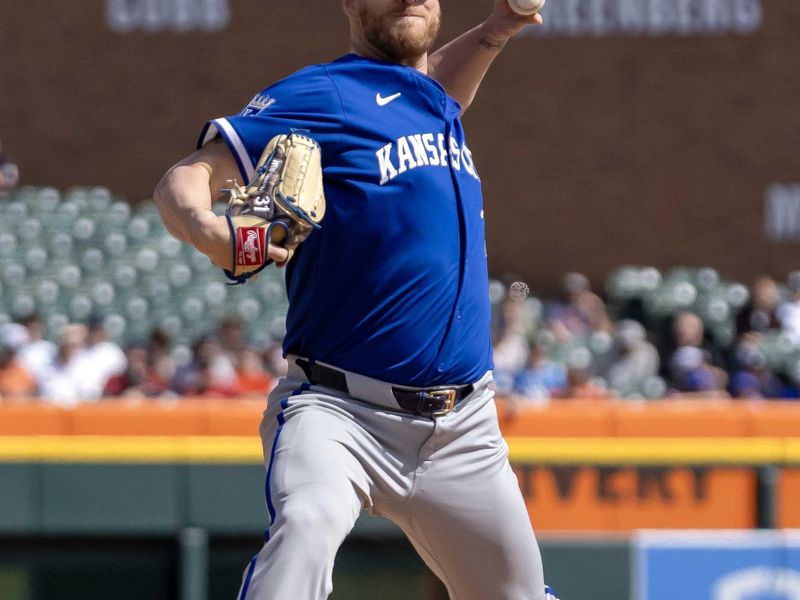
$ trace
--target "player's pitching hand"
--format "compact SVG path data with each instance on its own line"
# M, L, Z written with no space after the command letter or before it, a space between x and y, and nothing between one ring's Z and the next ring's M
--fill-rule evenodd
M499 38L511 38L521 31L526 25L541 25L543 22L542 16L538 14L526 16L515 13L510 7L507 0L495 0L492 13L488 20L486 21L485 26L489 27L492 33Z

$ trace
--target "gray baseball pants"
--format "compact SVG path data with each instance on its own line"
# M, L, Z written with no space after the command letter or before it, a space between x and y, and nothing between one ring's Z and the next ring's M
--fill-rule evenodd
M290 358L290 372L272 392L260 427L267 469L266 496L270 522L263 547L245 571L238 600L324 600L331 593L334 556L363 509L396 522L434 573L444 582L452 600L545 600L540 553L518 483L507 459L507 445L500 435L489 372L475 385L476 390L448 415L436 418L416 417L399 411L388 384L347 372L351 397L331 388L311 386Z

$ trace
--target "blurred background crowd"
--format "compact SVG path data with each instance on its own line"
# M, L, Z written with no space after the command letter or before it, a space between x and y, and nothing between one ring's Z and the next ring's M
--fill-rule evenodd
M578 272L565 275L560 299L515 298L514 292L521 284L511 284L510 289L500 282L493 282L496 312L494 321L495 379L498 392L526 402L545 402L552 398L598 398L657 399L667 397L715 397L794 399L800 397L800 272L791 273L784 284L768 276L758 277L749 288L739 283L723 281L713 268L674 268L664 275L652 267L622 267L608 278L604 298L591 289L589 280Z
M605 299L591 289L588 279L576 272L564 276L562 297L541 300L525 294L525 284L491 280L494 313L495 386L499 394L519 402L544 404L552 399L587 398L656 399L675 396L792 399L800 397L800 272L792 273L785 284L763 275L748 289L740 284L721 283L713 269L675 269L665 277L652 268L624 267L609 278L609 290L627 278L669 297L673 307L660 316L629 288ZM190 340L153 325L144 338L109 337L106 315L92 313L86 321L62 323L48 337L46 322L35 312L0 325L0 394L3 399L30 400L36 398L65 406L106 397L263 397L287 370L279 336L267 339L255 334L239 316L230 315L206 324L209 330ZM708 316L697 308L701 281L725 289L736 310L724 300Z
M41 401L67 406L114 397L264 397L287 368L278 343L258 348L249 344L240 319L225 318L205 335L195 340L188 352L174 345L170 336L160 329L153 329L147 339L129 342L123 347L109 338L102 319L91 319L87 324L71 323L62 327L53 341L43 338L43 322L35 315L30 315L17 323L8 323L0 327L0 392L6 400L31 401L38 397Z
M18 169L0 150L0 189L5 207L0 218L0 399L49 402L66 405L112 397L264 396L287 369L281 350L286 301L281 272L273 269L245 287L227 287L222 276L205 257L168 236L152 203L145 202L134 208L105 188L74 188L63 193L53 188L17 187ZM727 280L712 268L675 268L663 273L652 266L622 266L608 276L603 290L594 290L588 278L578 272L565 274L559 297L542 297L512 274L490 281L495 359L495 385L499 394L520 403L545 403L554 399L587 398L659 399L679 396L792 399L800 397L800 271L789 274L785 281L764 274L749 285Z

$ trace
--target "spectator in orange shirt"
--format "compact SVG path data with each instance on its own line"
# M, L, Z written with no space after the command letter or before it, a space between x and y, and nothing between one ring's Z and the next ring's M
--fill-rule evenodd
M270 373L266 371L258 351L252 348L245 348L239 352L238 358L237 379L237 383L236 387L241 395L247 397L263 397L271 390L274 385L274 380Z
M20 337L12 335L5 335L9 332L7 328L3 332L0 341L0 400L17 399L26 399L36 396L38 390L35 379L31 374L16 357L17 341L22 341ZM12 323L11 327L16 327Z
M601 378L593 376L591 368L592 358L590 351L585 348L578 348L571 353L567 360L567 388L565 392L565 399L589 399L604 400L610 398L611 394L605 381Z

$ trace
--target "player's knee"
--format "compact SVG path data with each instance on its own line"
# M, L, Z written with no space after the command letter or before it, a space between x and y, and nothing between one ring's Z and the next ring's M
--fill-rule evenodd
M332 493L305 493L290 496L281 508L281 517L289 533L297 543L305 543L330 550L337 548L352 526L354 521L354 517L346 501L342 498L336 498Z

